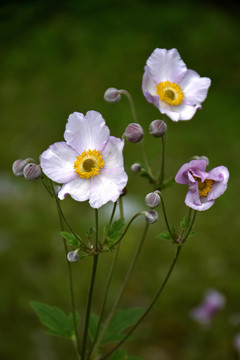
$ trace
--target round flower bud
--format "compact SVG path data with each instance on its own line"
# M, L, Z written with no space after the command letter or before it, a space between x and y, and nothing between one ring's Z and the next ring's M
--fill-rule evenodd
M156 120L152 121L149 127L149 133L155 137L161 137L166 133L167 129L167 125L164 121L160 120Z
M23 170L23 174L26 180L34 180L38 179L41 175L41 169L40 165L34 164L35 163L30 163L26 165Z
M141 141L141 140L143 136L143 130L141 126L137 123L130 123L127 127L124 134L129 142L135 143Z
M67 258L69 262L75 262L79 260L79 256L77 252L75 251L71 251L67 254Z
M147 194L145 198L145 203L148 207L153 208L159 205L159 204L161 200L161 199L158 193L156 192L152 192L148 194Z
M120 101L121 97L121 96L119 92L116 88L111 87L109 88L105 91L104 96L105 101L109 102L110 103L116 103Z
M23 176L23 171L25 166L31 161L33 160L29 158L25 159L26 160L19 159L15 161L14 162L12 166L12 170L15 176Z
M136 173L140 172L141 170L141 165L139 163L135 163L131 165L131 170Z
M157 211L153 210L148 210L150 211L145 212L145 218L148 223L153 223L157 221L158 219L158 215Z

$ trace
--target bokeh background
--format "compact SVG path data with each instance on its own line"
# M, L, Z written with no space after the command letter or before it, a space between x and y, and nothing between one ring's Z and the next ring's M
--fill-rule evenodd
M0 76L1 141L0 200L0 359L5 360L53 360L74 359L75 355L70 343L47 335L29 305L31 299L58 306L70 313L69 292L64 254L55 205L43 188L41 181L31 182L12 176L11 165L15 159L31 157L36 159L52 142L61 141L68 115L75 111L85 112L91 109L101 112L111 130L112 135L121 136L127 124L133 121L127 100L123 98L119 104L107 104L103 99L104 91L111 86L129 90L134 98L139 118L146 134L145 141L149 157L154 167L159 163L160 141L147 135L149 122L162 116L154 106L146 102L141 90L144 63L155 48L177 48L188 67L212 79L212 85L202 110L197 113L191 121L175 123L168 121L167 149L167 176L174 175L181 165L194 155L204 155L210 158L210 168L226 164L231 174L228 190L210 210L198 214L195 229L196 235L185 245L178 263L165 291L153 310L128 343L123 346L129 354L141 356L147 360L223 360L238 359L232 344L233 338L240 330L238 319L240 311L239 214L239 155L240 151L239 132L239 7L233 2L202 1L98 0L70 1L5 1L0 8L1 57ZM150 235L119 307L147 306L163 278L174 255L175 250L172 244L156 239L155 235L166 228L159 208L159 221L151 227ZM132 211L144 209L144 197L152 189L146 180L130 172L131 163L141 160L138 143L125 146L125 165L129 176L128 195L124 198L126 218ZM226 306L215 318L209 328L202 328L189 317L189 310L201 302L204 292L207 288L215 288L226 296ZM114 298L143 228L143 221L137 221L122 245L117 271L114 275L113 289L110 296L110 303ZM69 197L62 204L69 222L80 234L84 234L94 220L94 213L86 203L76 203ZM78 311L83 316L92 258L88 258L73 265ZM188 210L184 204L185 186L175 185L165 191L165 200L171 223L178 224ZM97 312L112 256L109 252L101 257L93 308ZM107 206L100 210L100 223L102 228L111 208Z

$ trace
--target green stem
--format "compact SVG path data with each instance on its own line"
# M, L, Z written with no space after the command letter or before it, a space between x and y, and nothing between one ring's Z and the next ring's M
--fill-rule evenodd
M98 253L93 256L93 265L91 279L89 289L86 314L85 320L85 324L83 336L82 346L82 350L81 355L83 360L85 359L85 354L87 342L88 327L90 314L91 310L92 299L95 281L97 269L98 260L98 256L99 254ZM97 251L98 247L98 209L95 209L96 238L95 245L95 251Z
M59 211L64 222L69 230L79 241L84 248L90 250L91 252L91 249L87 246L86 245L78 235L73 231L64 215L64 214L61 207L59 200L55 192L53 184L51 180L50 179L50 184L52 191L54 197Z
M131 224L138 216L143 215L146 213L144 212L138 212L140 213L136 213L130 220L121 236L113 245L108 248L111 249L113 248L120 243L123 237L124 237L128 230Z
M149 223L146 223L143 233L142 237L140 239L137 249L130 265L118 295L115 301L107 319L100 335L93 349L92 355L92 359L95 354L104 336L109 326L113 316L120 301L124 290L131 274L138 258L140 254L149 226Z
M123 204L123 200L121 195L118 200L119 206L119 214L121 219L125 218L124 217Z
M133 327L129 330L121 341L110 351L104 356L100 358L100 360L104 360L106 359L116 351L128 338L132 333L138 326L150 311L158 299L165 287L174 268L179 256L182 247L178 246L177 249L176 253L168 272L164 280L155 296L150 304L143 314Z
M165 206L163 197L161 192L159 191L156 192L160 195L161 199L161 204L163 212L166 225L170 234L172 239L174 240L174 238L170 228L168 220Z
M122 89L117 91L120 92L118 93L125 95L127 98L130 104L131 109L134 121L135 122L139 124L135 105L133 99L131 95L127 90ZM140 143L142 154L147 170L147 171L153 180L153 178L152 171L146 154L144 146L143 140L141 140Z
M183 239L182 242L182 244L186 241L191 231L194 224L197 212L198 211L194 210L193 216L189 227L187 233Z
M68 250L66 242L67 241L63 238L62 237L65 254L65 257L67 265L69 282L70 291L70 295L72 312L74 329L76 340L76 351L78 359L80 359L80 349L79 336L77 326L76 313L76 309L74 297L74 292L73 281L71 265L69 261L67 259ZM58 205L57 208L60 224L61 231L64 231L64 224L62 216L62 214L60 211ZM57 204L56 196L55 200Z
M161 139L162 141L162 149L161 166L161 170L158 182L159 186L161 187L162 184L164 180L165 161L166 147L166 138L164 134Z

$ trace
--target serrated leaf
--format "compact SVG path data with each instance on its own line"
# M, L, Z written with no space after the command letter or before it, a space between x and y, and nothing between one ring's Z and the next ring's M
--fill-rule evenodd
M61 235L66 241L69 246L78 247L80 246L80 242L79 240L74 234L67 232L66 233L65 231L60 233Z
M101 343L102 345L113 342L121 340L124 336L123 331L127 329L129 327L134 325L144 312L146 310L143 308L130 308L132 309L120 310L121 309L116 310L108 329L104 336L102 341Z
M160 233L156 235L156 237L164 240L171 240L171 236L169 232L167 231Z
M190 222L190 218L186 215L180 223L180 225L183 231L184 230L187 228L188 228Z
M119 219L113 222L113 223L108 230L107 228L107 239L112 243L116 241L121 237L122 233L122 229L124 225L124 219L122 218Z
M89 328L88 328L90 336L92 340L94 339L97 329L99 318L99 316L92 313L90 314L89 323ZM101 325L100 330L101 332L102 327Z
M73 318L72 314L67 315L59 308L55 306L51 306L47 304L32 301L30 304L33 309L38 316L41 323L48 328L47 333L56 336L71 338L75 336ZM79 315L76 313L77 322L79 322Z

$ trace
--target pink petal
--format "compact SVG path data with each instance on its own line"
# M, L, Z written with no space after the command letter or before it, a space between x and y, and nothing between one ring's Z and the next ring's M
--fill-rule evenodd
M40 159L40 164L44 173L51 179L59 183L65 183L70 181L77 177L77 174L75 173L73 165L75 160L78 155L79 154L68 145L64 142L57 142L52 145L45 151L41 154Z
M152 78L150 74L149 70L147 66L146 65L144 69L145 71L143 77L142 86L142 90L144 95L148 102L152 103L156 106L159 107L159 96L156 92L156 85L158 84L157 82L155 83Z
M108 141L101 153L103 157L104 163L104 169L122 167L123 165L123 157L122 152L124 144L124 141L119 138L114 137L110 136Z
M128 179L127 175L122 167L118 168L112 169L102 169L99 175L92 178L92 184L89 204L94 208L99 208L105 204L110 201L115 202L121 194L123 189L126 185Z
M201 200L201 204L200 205L196 204L196 199L193 192L189 190L187 193L185 200L185 204L189 207L196 210L200 211L204 211L208 209L214 204L215 200L210 200L209 202L206 198L202 198Z
M66 128L64 135L66 142L80 154L85 150L94 149L101 151L105 145L108 139L110 133L108 128L105 124L105 121L100 113L92 110L87 112L85 117L82 113L75 112L69 116L68 122Z
M147 61L147 66L153 79L157 84L163 81L167 81L174 82L178 84L184 76L187 70L187 68L185 64L182 60L177 50L175 49L168 50L164 49L160 49L156 48L153 52Z
M205 172L206 167L207 163L205 159L200 159L198 160L192 160L189 162L184 164L178 171L175 177L175 181L180 184L187 184L189 183L188 172L190 169L193 173L197 173L199 177L199 171L204 172Z
M200 77L200 75L196 72L192 70L188 70L183 79L181 80L180 85L184 93L184 98L183 103L189 105L194 105L201 104L205 99L207 95L209 87L210 87L211 81L209 78L205 77Z
M229 177L229 173L228 169L224 166L219 166L209 171L208 178L213 180L215 181L207 197L208 200L214 200L223 194L226 190Z
M58 195L59 199L63 200L64 199L66 195L70 195L74 200L79 201L84 201L88 199L89 199L89 197L91 186L91 179L85 179L78 177L77 178L63 185L61 189L58 193Z

